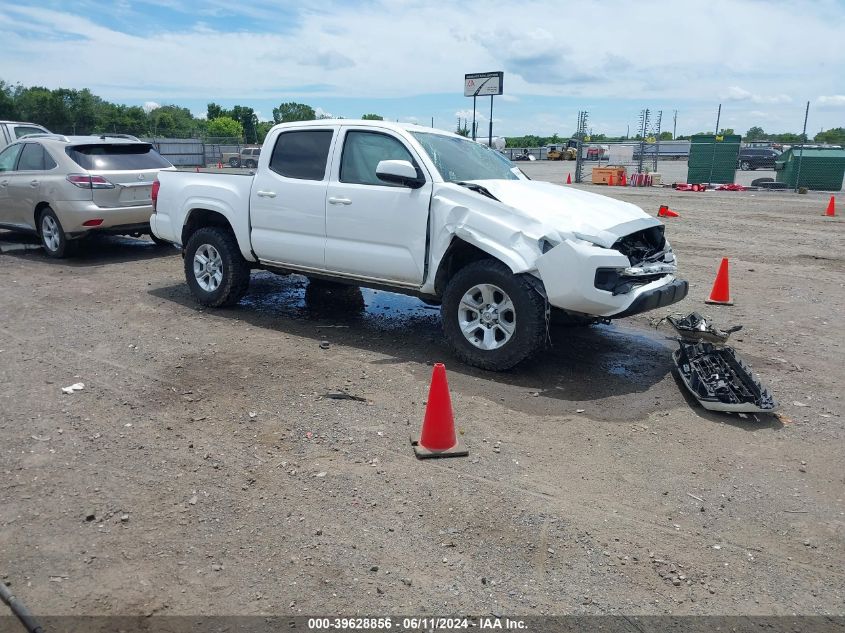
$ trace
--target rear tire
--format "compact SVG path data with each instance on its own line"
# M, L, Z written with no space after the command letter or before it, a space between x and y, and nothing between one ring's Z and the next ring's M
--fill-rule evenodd
M470 263L458 271L449 281L444 292L441 311L443 332L458 358L470 365L491 371L503 371L511 368L531 356L544 346L547 336L546 301L524 275L513 275L507 266L493 258Z
M240 162L238 158L234 157L233 157L229 159L228 163L231 168L236 168L240 167Z
M747 171L752 169L750 162L746 161L742 161L740 164L740 169L744 171Z
M250 159L246 161L245 162L245 166L250 169L255 168L257 167L257 163L255 160Z
M239 251L237 240L229 230L219 227L206 227L198 230L189 238L185 252L184 265L187 283L197 302L205 306L214 307L230 306L236 304L247 292L250 279L250 267Z
M75 242L69 241L59 220L54 211L49 207L45 207L38 216L38 230L42 245L47 255L51 257L59 259L64 258L72 254L76 245Z

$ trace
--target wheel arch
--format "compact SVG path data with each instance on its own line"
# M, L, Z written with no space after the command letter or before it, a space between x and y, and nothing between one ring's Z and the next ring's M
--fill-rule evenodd
M221 212L205 208L193 208L186 215L181 234L181 242L184 246L192 236L198 229L211 226L226 228L234 234L234 229L228 218Z
M43 201L38 203L35 207L33 214L33 225L36 231L40 234L41 229L40 226L40 216L44 209L51 208L49 202Z
M434 279L434 290L437 297L441 296L449 279L462 268L471 263L479 260L492 258L507 266L515 275L529 270L529 266L519 254L500 247L496 244L473 239L473 236L464 236L454 235L440 260Z

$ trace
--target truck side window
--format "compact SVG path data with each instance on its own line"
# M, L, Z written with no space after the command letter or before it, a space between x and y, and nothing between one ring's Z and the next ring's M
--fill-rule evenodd
M400 186L402 185L385 182L377 177L376 170L378 163L383 160L404 160L416 165L415 161L403 144L393 137L380 133L361 131L348 131L345 138L339 176L339 180L344 183L386 186Z
M299 179L322 181L325 176L328 155L333 134L333 130L309 130L307 131L294 131L280 133L276 141L270 161L270 169L285 177Z

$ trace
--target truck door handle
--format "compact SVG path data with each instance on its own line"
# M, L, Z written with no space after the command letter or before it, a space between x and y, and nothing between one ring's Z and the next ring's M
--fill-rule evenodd
M351 205L352 201L350 199L346 198L329 197L328 200L329 203L335 205L341 204L342 205Z
M34 187L38 186L40 183L40 181L36 180L32 180L30 183L31 186Z
M260 197L273 198L277 197L276 196L276 192L270 191L258 191L257 190L256 195Z

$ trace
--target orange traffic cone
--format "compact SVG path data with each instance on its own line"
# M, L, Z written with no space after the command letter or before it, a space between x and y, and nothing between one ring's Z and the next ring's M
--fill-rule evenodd
M607 183L608 186L614 186L614 181L612 172L611 174L610 172L609 177Z
M734 305L730 296L729 279L729 267L728 258L724 257L722 260L709 298L705 300L705 303L711 304Z
M627 173L623 172L620 184L620 186L626 186L628 185L627 180L626 174Z
M567 174L567 178L566 183L567 185L572 184L571 178L571 174Z
M468 456L468 451L456 435L452 408L445 371L445 367L441 362L434 365L432 377L423 425L419 439L411 438L411 443L418 458Z
M824 215L827 217L835 217L835 197L831 195L826 211Z
M665 205L660 205L657 215L659 217L681 217L678 213L670 209Z
M222 162L220 161L218 161L217 167L218 169L222 169Z

